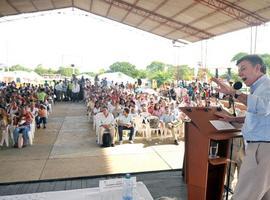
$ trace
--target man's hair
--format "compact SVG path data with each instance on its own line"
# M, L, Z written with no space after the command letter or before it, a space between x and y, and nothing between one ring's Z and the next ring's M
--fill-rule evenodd
M237 61L236 65L240 65L238 64L241 63L242 61L246 61L250 62L254 67L257 64L261 65L260 71L265 74L266 74L266 67L261 57L257 55L248 55L244 56L238 60Z
M130 109L126 107L125 109L124 107L124 110L128 115L130 111Z
M102 106L102 110L106 109L107 111L108 109L108 107L106 106Z

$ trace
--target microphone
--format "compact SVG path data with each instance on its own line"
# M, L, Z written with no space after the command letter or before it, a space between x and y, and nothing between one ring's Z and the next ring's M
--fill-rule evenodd
M237 90L241 89L243 85L242 84L240 81L238 81L234 83L233 86L234 89Z
M229 100L230 101L233 109L233 116L236 116L235 107L235 103L233 98L231 94ZM238 81L233 84L233 88L236 90L240 90L242 87L242 83L239 81Z

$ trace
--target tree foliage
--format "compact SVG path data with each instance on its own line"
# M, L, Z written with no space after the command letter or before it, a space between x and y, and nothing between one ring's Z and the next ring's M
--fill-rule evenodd
M207 80L208 77L212 77L212 75L209 69L205 68L199 68L197 77L199 81L200 80L204 80L202 81Z
M128 62L116 62L112 64L109 68L110 70L107 72L121 72L125 74L134 78L137 78L138 74L138 70L137 70L135 65L133 65Z
M154 73L153 73L150 79L153 80L151 79L155 79L157 81L157 85L158 87L163 84L166 83L170 82L174 79L173 78L169 72L167 71L158 71Z
M266 65L267 73L270 74L270 54L261 54L261 56L263 60L265 65Z
M74 70L74 74L77 75L79 74L79 70L77 68L67 67L60 67L58 71L57 72L57 73L63 75L61 76L71 77L73 73L73 69Z
M231 60L231 62L236 61L243 57L244 56L248 55L249 54L244 52L240 52L236 54Z
M186 65L181 65L175 66L171 65L168 67L168 71L172 74L171 75L174 79L175 80L179 81L180 80L192 80L194 77L194 69L191 68Z
M28 68L18 64L19 65L14 65L9 68L9 71L25 71L29 72L34 71L32 69Z
M153 61L151 64L146 67L147 72L149 73L153 73L161 71L164 71L165 70L165 66L166 66L164 63L156 61Z
M41 75L50 74L56 74L57 71L52 69L53 68L48 68L41 66L43 65L38 65L34 70L37 74Z

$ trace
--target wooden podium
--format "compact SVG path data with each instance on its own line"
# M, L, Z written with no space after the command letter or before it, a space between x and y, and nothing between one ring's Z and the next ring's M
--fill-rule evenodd
M201 107L182 107L181 109L191 120L191 122L185 124L185 155L184 166L183 166L185 181L187 185L188 200L222 200L227 164L229 157L229 143L231 138L241 135L239 129L221 131L217 131L213 125L208 121L217 119L219 118L213 114L219 111L215 108L206 109ZM218 142L218 158L212 159L209 158L209 150L211 141Z

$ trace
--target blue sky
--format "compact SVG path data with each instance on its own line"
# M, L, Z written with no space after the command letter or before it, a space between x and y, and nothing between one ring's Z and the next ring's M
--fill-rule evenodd
M170 64L187 64L193 67L201 62L208 67L225 67L234 65L229 61L235 54L241 51L250 52L250 40L251 30L247 29L219 36L209 40L195 43L180 47L173 47L172 41L111 21L79 10L65 9L59 15L58 11L51 11L43 13L27 14L20 16L7 17L0 19L0 63L5 63L9 65L20 64L31 67L41 64L47 67L57 68L61 65L67 65L74 64L82 71L92 71L96 72L101 68L107 69L111 64L117 61L126 61L132 63L138 68L142 69L155 60ZM257 49L256 53L265 53L270 52L268 43L269 25L265 25L258 28L257 35Z

